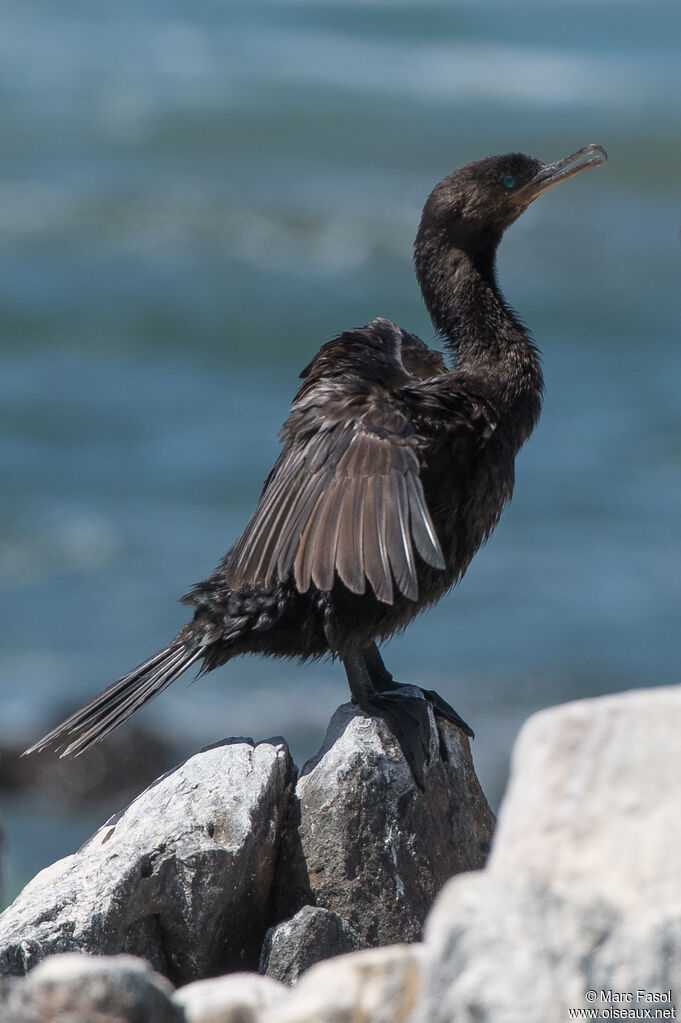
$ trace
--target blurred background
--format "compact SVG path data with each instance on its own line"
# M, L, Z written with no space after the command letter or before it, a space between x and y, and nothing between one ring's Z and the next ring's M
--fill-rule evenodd
M609 163L548 193L511 229L500 250L499 282L543 350L547 393L541 425L518 460L516 497L461 586L383 651L395 677L438 689L475 728L474 758L488 798L499 805L514 737L528 713L565 700L678 681L681 530L681 348L679 344L681 187L681 6L677 0L505 0L270 2L257 0L138 0L96 5L87 0L5 0L0 7L0 328L1 493L0 824L5 834L5 902L42 866L73 850L124 801L126 778L136 791L183 755L228 735L286 736L299 766L320 745L329 716L349 696L341 667L238 660L191 686L182 681L66 775L54 758L18 762L16 754L50 725L168 640L186 617L174 600L211 571L244 525L278 449L277 434L297 385L297 374L324 340L381 314L434 341L411 267L411 247L423 202L435 183L456 166L491 153L519 150L550 162L594 141L608 149Z

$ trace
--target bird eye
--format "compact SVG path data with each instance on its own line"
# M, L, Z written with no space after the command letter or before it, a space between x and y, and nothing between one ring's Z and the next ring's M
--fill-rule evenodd
M512 175L508 174L503 177L502 181L505 188L510 189L514 187L516 183L516 178Z

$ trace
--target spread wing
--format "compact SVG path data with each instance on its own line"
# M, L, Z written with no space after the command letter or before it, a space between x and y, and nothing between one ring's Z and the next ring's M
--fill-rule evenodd
M227 583L234 588L244 584L270 584L278 577L281 581L293 574L298 591L306 592L311 584L323 591L331 590L337 575L351 592L363 595L368 581L379 601L393 603L395 588L412 601L418 598L416 552L430 566L444 570L445 562L426 503L420 477L419 440L405 412L390 398L389 378L400 384L412 379L387 345L380 346L381 373L377 373L376 345L371 346L373 381L367 382L367 366L355 366L356 353L369 350L358 331L335 340L345 358L342 371L329 372L330 344L318 355L319 367L311 363L283 433L287 444L265 484L259 503L241 538L225 558L222 567ZM373 343L377 328L387 332L387 321L374 321Z
M443 570L446 564L425 502L416 450L417 440L407 419L395 409L374 406L353 420L333 423L284 451L267 483L254 514L224 565L227 581L233 588L245 583L269 585L276 576L283 580L293 571L297 590L305 593L312 583L323 592L332 589L336 573L351 592L365 593L367 579L379 600L391 604L395 585L408 599L417 600L418 589L414 547L426 563Z

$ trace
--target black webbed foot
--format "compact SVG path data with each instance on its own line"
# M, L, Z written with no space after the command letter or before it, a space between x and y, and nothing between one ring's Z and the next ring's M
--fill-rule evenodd
M430 760L431 730L429 704L436 716L450 721L470 737L474 737L472 730L454 709L435 692L412 685L395 682L383 663L377 648L375 644L363 651L349 651L343 658L353 700L367 714L380 717L385 721L398 743L419 788L423 791L425 787L425 769ZM438 728L437 735L441 759L446 761L448 757L446 745Z
M404 685L411 690L418 690L426 701L431 704L436 715L449 721L457 726L470 738L474 738L474 732L455 710L436 691L423 689L417 686L396 682L386 668L376 645L374 644L363 652L366 665L372 682L376 689L382 692L389 690L398 690Z
M399 689L376 692L368 698L362 706L365 711L384 720L398 744L410 768L417 785L421 790L425 791L425 768L430 759L430 743L431 729L427 703L418 687L400 686Z
M470 727L461 717L436 691L431 690L419 689L425 699L433 708L435 715L449 721L457 726L470 738L475 738L475 734ZM419 688L414 686L408 688Z
M436 727L440 757L443 762L449 761L449 755L446 743L440 729L437 725L437 719L442 718L454 724L470 738L474 738L474 732L455 710L435 691L423 689L415 685L399 683L392 680L390 690L381 690L381 696L392 696L394 700L398 695L402 695L403 700L414 700L417 693L422 705L425 726L428 730L428 736L426 740L426 752L429 748L429 741L430 727L427 709L428 705L432 707L436 720ZM418 785L423 791L423 785L419 781L419 777L404 749L403 745L393 725L387 722L391 728L412 768L412 772ZM425 760L426 764L430 757L426 756Z

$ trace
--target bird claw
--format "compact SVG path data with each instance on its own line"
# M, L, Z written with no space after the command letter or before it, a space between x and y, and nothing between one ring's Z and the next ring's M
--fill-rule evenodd
M431 730L428 706L432 707L434 714L454 724L470 737L474 737L473 731L453 708L434 691L425 690L415 685L392 682L391 688L376 692L371 696L369 712L383 719L396 739L420 790L425 792L425 769L430 761ZM448 760L447 749L437 728L439 749L442 760Z
M458 727L470 738L475 738L474 732L449 703L447 703L435 690L426 690L414 684L400 683L395 680L389 675L386 681L380 688L381 692L403 692L410 695L419 697L431 705L436 716L449 721Z
M440 696L436 691L428 690L420 690L427 702L431 705L436 716L443 718L454 724L458 727L470 738L475 738L475 734L471 728L451 706L444 700Z

